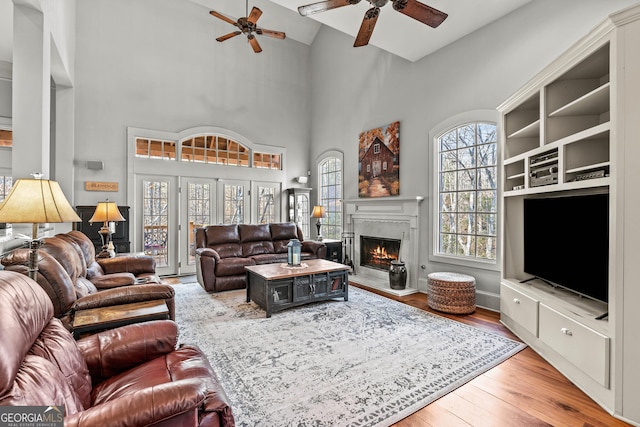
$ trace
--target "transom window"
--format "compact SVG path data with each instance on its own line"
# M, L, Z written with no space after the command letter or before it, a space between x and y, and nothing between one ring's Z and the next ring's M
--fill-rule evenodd
M497 136L495 123L475 122L465 124L449 130L437 137L438 157L438 222L436 254L454 256L484 260L496 260L497 226Z
M173 141L169 141L141 138L136 138L136 157L151 158L153 159L176 160L176 143Z
M251 167L278 170L282 170L282 155L275 153L253 152L253 164L250 164L251 150L243 144L222 135L198 135L184 140L179 144L174 141L137 137L135 141L135 157L165 160L179 160L185 162L216 164L244 167Z

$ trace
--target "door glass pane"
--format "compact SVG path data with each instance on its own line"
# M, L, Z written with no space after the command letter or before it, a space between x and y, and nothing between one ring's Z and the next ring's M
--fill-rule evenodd
M143 204L144 208L143 217L143 234L144 250L145 254L153 256L156 260L156 267L164 267L168 266L168 244L169 204L168 183L160 181L143 181Z
M188 264L195 264L195 229L209 224L211 216L210 211L210 202L211 188L210 184L200 183L188 183L188 219L189 223L188 250Z
M275 187L270 187L258 186L258 223L262 224L266 224L270 223L275 222L275 207L274 203L275 193Z
M244 185L240 185L224 184L223 189L224 187L223 224L240 224L244 223L245 195L245 189Z

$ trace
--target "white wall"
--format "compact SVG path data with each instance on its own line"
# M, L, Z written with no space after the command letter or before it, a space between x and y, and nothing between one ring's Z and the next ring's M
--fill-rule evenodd
M494 109L507 97L612 12L636 2L628 0L562 0L536 0L523 8L415 63L411 63L374 47L352 48L353 39L345 34L323 27L312 45L312 125L310 155L313 162L327 149L344 149L345 200L357 198L358 133L400 119L401 167L401 197L429 196L433 169L429 132L450 117L474 110ZM421 213L420 261L426 266L421 272L421 290L426 290L426 274L435 271L451 270L469 273L476 277L479 292L478 304L498 309L499 272L434 263L429 260L429 241L432 237L432 228L428 221L428 210L432 209L432 200L428 198Z
M212 126L232 130L254 143L286 148L285 168L287 177L283 187L292 186L293 177L304 175L309 168L308 157L310 118L309 47L289 39L279 40L258 36L264 52L256 55L242 36L220 43L214 38L233 30L232 26L211 16L208 9L188 1L168 0L84 0L77 3L76 100L76 204L91 204L104 198L106 194L84 191L85 180L119 182L120 194L107 194L111 200L126 201L126 127L133 127L174 132L199 126ZM84 166L87 160L104 160L104 171L90 171Z

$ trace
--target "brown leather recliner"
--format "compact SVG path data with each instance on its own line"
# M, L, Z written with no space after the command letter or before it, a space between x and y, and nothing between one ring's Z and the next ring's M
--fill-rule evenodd
M46 238L44 244L39 248L37 281L50 297L54 307L54 315L60 319L68 330L73 331L73 320L75 312L79 310L120 305L130 303L157 300L164 300L169 311L169 319L175 319L174 289L169 285L152 282L157 279L153 270L155 264L152 257L118 257L111 259L106 270L89 257L95 253L92 243L87 250L74 241L72 232ZM6 270L15 271L28 275L29 249L15 249L0 260ZM149 279L151 283L136 284L136 274ZM128 268L134 273L123 271ZM106 274L112 270L114 274Z
M228 399L207 359L196 346L183 346L177 349L177 325L171 320L155 321L130 325L96 334L76 341L53 314L53 305L44 290L27 276L14 272L0 271L0 406L65 406L64 426L234 426L235 422Z

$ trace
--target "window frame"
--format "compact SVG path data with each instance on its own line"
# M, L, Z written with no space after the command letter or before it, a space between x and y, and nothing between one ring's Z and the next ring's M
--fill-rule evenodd
M324 153L320 156L316 162L317 180L317 197L316 195L317 205L324 206L328 216L329 213L328 208L324 203L322 196L322 166L327 160L336 159L340 161L341 168L340 172L341 176L340 189L340 197L335 200L339 200L341 205L340 214L340 218L338 226L339 234L336 240L341 240L344 229L344 217L345 213L344 208L345 207L344 200L344 154L340 151L331 150ZM322 231L322 235L327 238L330 238L325 231ZM323 230L330 225L323 223Z
M435 262L494 271L500 271L502 263L502 241L501 226L502 220L501 216L502 210L502 176L499 113L495 110L475 110L456 115L435 126L429 133L429 141L432 160L432 173L428 174L432 182L429 188L430 197L429 220L431 232L428 251L430 261ZM491 123L496 125L496 155L497 159L496 166L497 170L496 175L496 256L495 260L466 257L455 255L442 254L437 252L439 239L439 213L440 209L439 202L440 198L439 181L440 167L439 163L440 152L438 142L438 138L450 131L467 124L478 123Z

